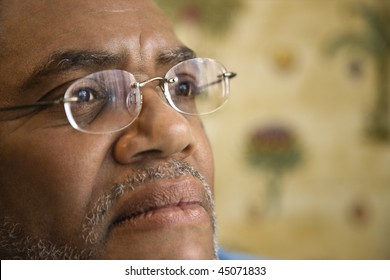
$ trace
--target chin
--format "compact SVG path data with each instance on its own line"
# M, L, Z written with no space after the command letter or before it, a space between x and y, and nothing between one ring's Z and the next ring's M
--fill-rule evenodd
M118 260L122 259L165 260L206 260L215 258L214 237L214 233L211 224L207 224L186 226L180 227L169 227L158 230L134 231L119 230L111 234L107 240L104 252L97 258L102 259L114 259Z
M118 260L189 260L210 260L215 259L214 248L212 244L199 244L198 243L188 246L188 244L185 246L174 244L164 244L164 246L156 246L153 249L151 245L142 246L141 244L137 244L137 246L123 246L119 248L111 248L97 258L102 259L109 260L107 259Z

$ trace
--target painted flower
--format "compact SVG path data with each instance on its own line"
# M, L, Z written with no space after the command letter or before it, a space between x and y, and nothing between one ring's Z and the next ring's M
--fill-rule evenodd
M249 140L247 146L247 158L250 164L254 166L258 166L265 169L276 171L281 171L289 168L297 164L301 158L301 151L294 135L291 130L283 126L268 126L266 127L261 127L254 129L252 133L249 136Z

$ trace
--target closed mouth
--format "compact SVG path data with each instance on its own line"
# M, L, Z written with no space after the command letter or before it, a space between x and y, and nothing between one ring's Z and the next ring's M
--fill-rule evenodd
M118 218L113 222L113 226L119 226L127 222L129 222L133 221L137 219L149 218L157 213L181 211L185 211L190 208L198 206L200 206L200 204L196 202L181 202L174 204L170 204L159 206L154 206L144 210L139 211L132 213L125 214L125 215Z
M138 190L129 194L127 198L126 197L115 212L111 225L111 229L122 228L126 228L130 230L143 229L154 229L175 224L191 223L206 217L210 218L210 207L204 188L192 178L179 180L171 180L160 182L153 182L153 184L143 186Z

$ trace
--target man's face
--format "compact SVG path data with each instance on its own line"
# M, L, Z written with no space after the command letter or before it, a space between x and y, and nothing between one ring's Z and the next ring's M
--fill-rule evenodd
M210 187L213 183L213 166L210 148L199 118L181 115L163 102L153 85L142 87L143 101L142 111L135 122L125 129L116 133L97 135L82 133L72 128L66 120L63 105L20 112L7 112L7 117L0 120L0 258L51 258L154 259L201 259L214 257L214 222ZM109 1L101 0L33 1L3 0L0 8L1 40L0 100L0 107L30 103L51 98L50 93L64 91L70 82L99 70L118 69L132 72L139 82L157 76L161 76L180 59L182 52L162 61L159 57L164 54L175 54L182 46L173 33L169 23L154 5L144 0L126 0Z

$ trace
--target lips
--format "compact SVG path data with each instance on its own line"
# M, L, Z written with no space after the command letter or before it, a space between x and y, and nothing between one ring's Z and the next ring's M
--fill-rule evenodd
M210 220L210 207L205 189L196 179L190 177L178 180L164 180L144 185L137 190L126 195L119 202L118 207L112 212L114 213L111 225L111 230L123 228L134 230L154 229L173 225L199 222L206 219Z

